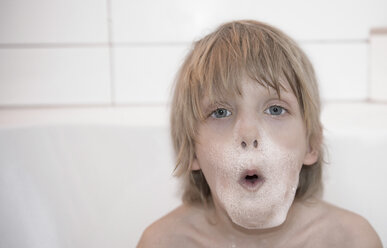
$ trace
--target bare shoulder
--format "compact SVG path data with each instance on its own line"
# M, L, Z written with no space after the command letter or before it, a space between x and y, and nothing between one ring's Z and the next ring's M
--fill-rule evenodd
M338 222L342 225L343 231L345 230L349 238L350 238L357 244L351 247L382 247L381 241L376 232L368 221L363 217L353 212L325 203L328 207L332 213L332 218L337 218Z
M181 205L165 216L156 221L148 227L144 231L137 246L138 248L157 247L177 247L182 244L186 244L186 247L194 246L194 241L192 238L192 234L195 230L195 223L192 221L198 213L193 207L185 205Z
M376 232L370 224L364 217L352 212L322 201L319 201L314 203L316 221L319 228L320 237L324 238L324 239L329 237L330 247L349 247L353 248L360 247L369 247L382 248L382 243Z

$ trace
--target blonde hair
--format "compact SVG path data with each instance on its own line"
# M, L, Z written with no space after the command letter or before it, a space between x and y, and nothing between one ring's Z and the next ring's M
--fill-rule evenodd
M271 26L261 22L250 20L241 20L223 24L214 31L198 41L194 42L193 47L188 54L177 75L174 87L174 93L171 105L171 131L172 141L176 157L175 176L182 177L183 185L183 201L189 203L200 203L207 204L212 203L211 191L204 176L201 171L192 171L191 167L195 157L195 146L198 135L198 123L204 121L204 112L201 101L205 95L212 101L241 94L241 87L242 77L247 75L261 85L275 89L280 98L280 88L284 88L280 81L285 78L289 83L293 93L297 98L305 125L307 138L311 147L319 152L319 157L315 164L308 166L303 165L301 170L299 183L296 193L296 198L307 198L322 192L322 168L324 153L322 138L323 129L320 120L320 101L319 92L314 70L308 58L295 42L281 31Z

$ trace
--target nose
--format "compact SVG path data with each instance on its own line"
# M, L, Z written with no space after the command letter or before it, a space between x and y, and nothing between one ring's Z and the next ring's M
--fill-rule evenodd
M255 148L259 147L258 146L258 141L256 139L252 142L251 146L253 146ZM247 142L243 140L242 139L241 146L242 148L246 148L248 143L250 142Z
M250 115L251 116L241 116L237 122L236 126L237 141L239 141L237 144L243 149L258 148L259 134L258 126L259 126L258 120Z

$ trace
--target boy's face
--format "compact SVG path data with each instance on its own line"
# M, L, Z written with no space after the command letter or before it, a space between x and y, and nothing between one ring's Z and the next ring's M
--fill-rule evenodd
M204 99L207 119L199 125L199 135L196 147L196 158L191 169L196 170L201 169L210 187L216 208L227 214L233 222L245 228L256 229L275 227L283 223L294 198L298 183L299 173L303 164L310 165L317 161L318 153L314 151L309 151L305 127L297 100L293 94L288 83L283 83L288 92L281 90L281 101L273 88L268 89L247 78L243 80L242 96L212 105L208 105L208 99Z

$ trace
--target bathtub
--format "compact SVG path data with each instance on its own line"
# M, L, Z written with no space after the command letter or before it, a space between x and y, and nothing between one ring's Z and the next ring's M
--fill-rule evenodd
M133 107L55 108L0 109L0 247L24 248L61 247L135 247L145 227L180 204L179 193L179 184L173 177L174 160L169 138L168 109L162 106ZM350 104L325 104L322 119L325 126L326 144L329 150L324 176L325 186L324 198L337 205L355 211L368 219L386 244L387 240L387 201L385 196L387 187L387 164L385 156L387 152L387 112L386 105L356 103Z

